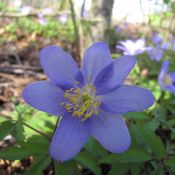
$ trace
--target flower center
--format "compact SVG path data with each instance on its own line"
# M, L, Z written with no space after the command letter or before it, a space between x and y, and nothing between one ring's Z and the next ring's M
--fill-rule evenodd
M166 74L163 78L162 82L163 82L164 85L171 85L172 83L172 79L170 75Z
M73 88L70 89L65 91L64 97L68 99L68 101L61 103L67 110L67 111L72 113L72 116L81 117L83 122L93 114L97 115L98 113L98 108L100 105L100 101L98 97L96 95L96 91L95 87L91 84L87 84L87 85L80 89L79 87Z

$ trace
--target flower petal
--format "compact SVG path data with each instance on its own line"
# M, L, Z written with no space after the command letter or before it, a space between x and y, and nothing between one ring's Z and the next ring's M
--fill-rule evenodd
M72 158L78 153L80 152L80 150L87 141L89 137L90 133L90 121L82 122L81 119L77 118L78 117L73 117L69 115L70 116L64 116L59 123L51 142L50 149L50 156L59 161L63 161L68 160Z
M103 42L97 42L87 49L84 56L83 63L82 71L84 78L84 83L90 82L93 83L98 73L106 66L110 63L112 62L112 60L110 52L108 46Z
M171 93L175 94L175 72L166 73L168 72L168 68L165 67L164 71L163 69L162 72L160 71L160 76L159 74L160 78L159 76L158 79L160 85L163 90L166 90L170 92ZM173 81L168 85L167 85L163 82L166 80L162 80L165 78L166 79L165 75L166 76L168 76L171 80L169 81ZM162 73L162 76L161 74Z
M170 72L169 74L171 77L174 84L175 82L175 72Z
M164 90L170 91L169 92L174 94L175 96L175 85L173 84L169 85L163 85L162 88Z
M64 50L59 47L55 46L49 46L41 50L40 55L40 62L43 69L45 73L51 81L63 88L68 89L72 87L76 86L76 81L75 79L77 75L79 72L78 67L76 63L71 56L64 51Z
M23 91L23 97L26 102L33 107L41 111L43 111L53 115L58 115L65 110L64 109L60 104L60 103L64 101L64 94L63 90L59 88L59 87L48 81L39 81L30 84L25 87Z
M103 147L104 147L108 150L114 153L120 153L125 151L129 148L131 141L129 133L126 125L122 117L121 116L117 116L103 111L104 112L100 112L99 116L95 116L92 118L91 125L91 130L93 137L99 141Z
M165 60L162 65L159 73L158 80L161 81L168 72L170 61L169 60Z
M142 111L154 104L154 98L151 92L143 88L137 87L136 86L122 85L111 92L105 95L101 96L102 100L101 108L108 112L110 112L114 114L121 114L125 113L130 112Z
M97 76L95 80L95 81L94 85L96 86L97 94L104 94L111 91L112 90L123 83L123 82L134 66L136 62L136 60L134 57L130 56L124 56L115 60L110 64L103 69Z

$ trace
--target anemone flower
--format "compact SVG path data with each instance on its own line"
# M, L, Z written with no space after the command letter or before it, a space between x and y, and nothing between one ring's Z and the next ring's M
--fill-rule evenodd
M161 44L161 48L164 50L169 50L170 48L170 43L166 42L164 42Z
M20 13L22 13L24 15L28 15L30 13L32 13L30 12L34 9L33 8L29 6L25 6L25 5L19 8L21 9L19 9Z
M160 44L163 40L163 38L159 36L159 34L158 33L154 33L151 38L152 42L155 44Z
M50 156L57 160L64 161L73 158L81 149L91 135L104 147L108 150L114 153L120 153L125 151L129 148L131 140L127 127L123 118L122 119L122 114L129 112L143 111L154 103L154 98L151 92L143 88L129 85L124 85L123 82L137 61L134 57L126 56L116 59L113 61L111 57L110 52L106 44L102 42L97 42L87 49L84 56L82 67L80 70L73 58L67 53L59 47L55 46L49 46L41 50L40 55L40 62L43 69L49 80L35 82L26 86L23 92L23 97L28 104L37 109L56 116L61 116L61 119L54 134L50 147Z
M52 8L44 8L41 13L44 15L49 15L54 13L56 11Z
M156 61L160 61L163 56L163 52L164 53L162 49L161 50L160 46L157 45L156 47L150 46L147 52L151 60Z
M120 26L116 26L115 28L115 32L119 33L123 31L122 30Z
M38 20L39 24L43 25L43 26L47 25L48 21L41 12L40 14L39 12L38 16Z
M146 43L145 39L143 38L141 38L135 41L131 40L121 41L120 40L119 45L116 46L116 48L121 49L123 52L124 50L124 55L135 55L140 54L146 51L147 49L148 51L148 47L145 47Z
M89 15L89 11L85 9L84 9L81 14L81 15L84 19L88 19Z
M59 16L58 19L61 24L65 24L68 20L68 15L67 14L63 14Z
M165 90L169 91L171 93L175 94L175 72L168 72L170 62L171 61L167 60L165 61L164 61L161 67L160 72L158 77L158 81L162 89Z

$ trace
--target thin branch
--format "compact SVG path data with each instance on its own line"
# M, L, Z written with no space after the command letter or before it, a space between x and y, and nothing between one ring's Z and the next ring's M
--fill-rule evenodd
M53 136L55 132L59 123L61 119L61 118L60 116L57 120L54 130L53 134ZM54 159L50 159L52 160L52 168L55 175L55 163L56 163Z
M41 71L42 70L40 66L30 66L15 64L7 66L6 67L7 67L11 69L21 69L28 70L37 71ZM3 65L2 64L2 66L3 66ZM5 67L5 66L4 66L4 67Z
M74 30L75 36L75 40L76 42L78 55L79 59L77 59L77 62L80 67L81 63L81 49L82 51L81 46L81 41L80 37L79 28L77 22L76 17L78 18L78 16L76 16L75 12L74 5L72 0L69 0L71 11L71 16L73 23Z
M24 74L32 75L36 74L37 71L38 75L41 70L41 68L39 67L32 67L21 65L10 65L12 66L8 66L0 67L0 71L1 73L12 74L20 75L26 73Z
M86 0L83 0L83 3L81 9L81 17L83 17L84 13L83 15L85 8Z
M72 1L73 0L69 0L70 5L71 9L71 15L73 23L75 35L76 35L76 38L78 38L78 27L76 21L76 17L74 7L74 5Z

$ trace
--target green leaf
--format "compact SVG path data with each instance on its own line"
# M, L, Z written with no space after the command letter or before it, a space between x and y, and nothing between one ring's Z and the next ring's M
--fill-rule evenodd
M0 124L0 140L4 139L4 137L8 135L9 133L10 135L10 133L13 129L14 125L15 124L10 121L5 121L1 123Z
M44 133L48 134L46 135L51 135L53 133L53 129L55 126L57 119L57 118L50 116L46 113L38 111L36 111L32 109L30 110L28 110L24 115L23 119L25 119L25 123L26 123L34 128L35 128L43 132ZM25 131L25 135L27 138L32 136L32 135L36 134L36 132L29 128L25 126L24 127Z
M165 118L166 114L167 116L167 111L165 107L162 105L157 105L157 106L153 113L154 113L156 119L157 118Z
M129 164L127 163L118 163L113 165L112 166L112 167L109 173L109 175L122 175L127 174L127 173L129 170Z
M165 153L165 148L163 143L159 136L158 136L147 126L143 126L136 124L138 125L132 125L130 128L130 132L132 136L133 144L137 147L143 147L148 150L152 152L158 159L162 159L164 157Z
M13 147L9 147L5 149L0 151L0 158L3 158L9 160L18 160L23 159L27 157L35 155L35 156L40 155L46 154L44 153L46 152L42 153L41 152L37 150L33 151L35 150L26 149L23 147L19 147L15 146Z
M4 116L0 115L0 123L4 122L5 121L9 120L10 119Z
M54 167L55 173L54 171L55 175L63 175L61 174L65 175L69 175L67 171L63 165L58 163L59 162L54 161Z
M155 131L160 125L160 121L156 120L158 119L154 119L150 121L146 123L145 122L145 127L149 128L150 130Z
M38 157L37 157L29 168L26 172L25 175L41 175L43 170L47 168L51 161L50 157L48 156L40 156Z
M175 158L169 158L169 159L164 161L164 164L169 167L173 169L175 169Z
M100 163L110 163L108 164L115 163L119 163L117 162L121 163L136 162L142 162L147 161L153 158L152 157L149 153L148 153L142 150L135 149L131 149L126 152L119 154L112 154L100 160Z
M167 121L165 121L163 122L167 122L167 124L168 126L173 128L175 125L175 118L173 118Z
M145 140L145 144L148 145L148 146L152 151L158 159L162 159L164 157L165 153L165 148L163 143L159 136L158 136L152 131L145 127L144 129L143 127L143 136Z
M90 137L87 143L84 147L87 151L95 157L98 158L102 158L108 155L108 152L97 142L94 138Z
M44 138L43 136L39 135L34 135L32 136L25 142L20 143L20 144L24 149L29 150L33 152L37 152L43 154L47 154L49 149L49 145L50 145L49 141Z
M143 147L145 141L143 136L142 131L143 127L142 127L139 125L133 124L135 125L130 126L129 130L131 135L132 141L132 145L135 145L137 147Z
M163 2L166 4L170 3L172 1L170 0L164 0Z
M151 175L165 175L165 171L162 167L158 167L156 170L155 169Z
M89 154L85 152L80 152L75 158L76 161L80 163L80 164L86 168L89 168L91 171L97 175L101 175L101 170L98 166L98 160L94 158L94 157Z
M131 112L133 113L128 113L124 115L125 118L135 120L143 120L148 118L147 114L144 112Z
M24 133L23 121L21 116L18 116L18 119L15 124L14 131L13 130L12 134L18 143L19 142L24 141L25 140Z
M132 175L139 175L140 173L140 165L139 167L140 163L130 163L130 167Z
M74 175L81 175L81 172L77 165L78 164L73 161L68 161L64 163L59 163L55 161L54 163L55 171L55 175L71 175L69 174Z

